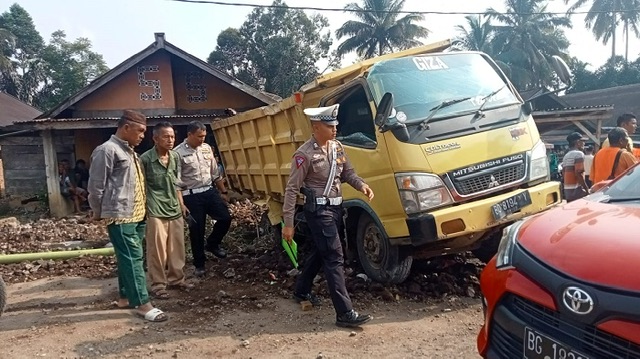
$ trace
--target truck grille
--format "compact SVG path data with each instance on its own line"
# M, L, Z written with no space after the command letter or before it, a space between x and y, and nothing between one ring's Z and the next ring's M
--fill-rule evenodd
M526 176L526 155L523 153L512 156L501 158L455 170L448 173L457 192L461 195L470 195L497 187L510 184L517 183L524 180Z
M560 313L515 295L509 295L500 303L525 326L537 329L547 333L560 332L563 337L557 339L593 358L620 358L625 359L640 358L640 345L607 333L591 325L581 323L573 320ZM507 329L495 320L492 323L492 331L490 341L491 349L504 358L513 358L522 356L523 342L522 337L524 329L520 332Z

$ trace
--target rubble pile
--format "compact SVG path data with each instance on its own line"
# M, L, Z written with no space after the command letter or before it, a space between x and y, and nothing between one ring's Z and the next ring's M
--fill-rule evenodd
M264 206L257 205L248 200L238 200L230 204L233 221L229 234L225 240L225 244L230 253L229 259L223 261L212 258L207 265L215 279L212 283L219 285L221 281L231 288L244 288L248 286L265 293L287 297L293 288L297 270L293 269L278 240L273 237L273 228L266 219ZM356 261L350 261L345 265L347 288L355 299L366 301L381 300L391 302L401 300L421 300L463 297L477 298L479 294L479 276L484 264L470 254L464 254L414 261L412 273L403 284L382 284L374 282L365 274ZM33 223L21 224L15 220L0 219L0 254L26 253L83 248L100 248L109 242L104 223L90 223L80 218L64 219L42 219ZM82 256L65 260L46 260L0 265L0 273L8 283L29 281L50 276L81 276L91 278L116 277L116 262L114 256ZM317 290L322 297L329 298L322 274L317 279ZM299 243L299 258L304 258L306 243ZM188 276L192 269L188 264L186 269Z
M105 226L100 223L88 223L84 218L42 219L34 222L21 224L15 217L10 217L0 220L0 255L20 253L44 252L54 250L67 250L76 249L80 242L84 242L81 246L85 248L95 248L102 247L109 241Z

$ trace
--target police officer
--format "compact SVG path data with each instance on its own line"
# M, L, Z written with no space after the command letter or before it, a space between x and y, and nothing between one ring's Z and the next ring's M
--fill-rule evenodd
M359 314L354 310L345 285L343 251L338 232L343 216L341 189L340 184L344 181L362 192L371 200L374 196L373 192L361 177L357 176L345 153L342 144L335 139L339 104L330 107L310 108L304 110L311 120L313 134L311 138L296 150L292 160L291 173L285 191L283 237L290 242L294 233L294 216L297 193L302 190L305 195L304 213L313 239L312 249L298 278L293 296L298 302L309 301L315 306L320 304L319 298L311 293L313 280L322 266L336 314L336 325L343 327L356 327L372 319L371 315Z
M231 216L227 205L228 197L223 178L219 172L212 148L204 142L206 135L206 127L201 122L193 121L187 125L187 138L175 148L181 159L181 185L183 200L193 220L189 225L190 238L193 255L193 263L195 267L195 276L200 277L206 276L205 263L206 257L204 251L209 251L219 258L224 258L228 255L221 245L222 240L228 231L231 223ZM204 241L206 218L207 214L216 220L211 233L207 239L205 245Z

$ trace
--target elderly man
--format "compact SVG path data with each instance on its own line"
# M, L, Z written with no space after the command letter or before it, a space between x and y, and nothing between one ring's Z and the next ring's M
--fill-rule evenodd
M140 159L143 164L147 191L147 215L146 246L149 277L151 281L151 294L158 299L165 299L169 297L168 288L186 290L191 289L193 285L185 282L184 268L185 262L184 231L184 223L183 216L188 212L183 202L182 194L178 187L180 178L180 156L172 150L175 140L175 135L172 125L168 122L161 122L154 127L153 134L154 147L143 154Z
M154 308L149 299L145 274L143 266L143 255L142 242L145 232L145 187L142 166L133 148L140 144L146 130L146 117L139 112L126 110L118 122L116 133L106 142L97 147L92 154L89 181L89 195L88 200L95 220L106 219L107 230L117 258L119 299L118 306L122 308L135 307L137 314L152 322L159 322L167 320L168 316L158 308Z

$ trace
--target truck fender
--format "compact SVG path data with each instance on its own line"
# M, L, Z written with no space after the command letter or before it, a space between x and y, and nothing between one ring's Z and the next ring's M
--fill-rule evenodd
M360 199L352 199L343 202L343 206L348 215L354 212L354 209L359 209L368 214L373 220L382 232L385 238L389 238L384 227L382 223L377 215L367 202ZM354 223L354 228L357 228L357 222ZM359 219L359 215L358 218L353 219ZM350 221L347 219L348 223Z

